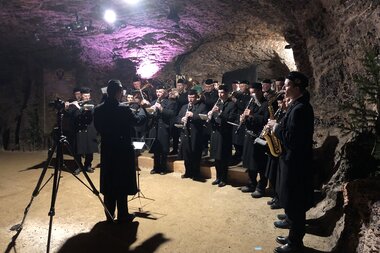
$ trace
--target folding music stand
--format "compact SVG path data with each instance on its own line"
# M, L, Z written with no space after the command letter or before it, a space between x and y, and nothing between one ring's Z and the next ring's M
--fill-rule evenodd
M154 201L154 199L146 197L145 196L142 192L140 186L140 172L141 170L138 165L138 157L142 151L146 148L150 151L151 146L154 141L155 138L147 138L141 137L143 138L132 138L132 143L134 147L135 153L136 172L137 174L137 192L128 202L132 201L139 198L140 206L138 209L140 213L141 212L143 207L141 201L141 199L145 199L149 200Z

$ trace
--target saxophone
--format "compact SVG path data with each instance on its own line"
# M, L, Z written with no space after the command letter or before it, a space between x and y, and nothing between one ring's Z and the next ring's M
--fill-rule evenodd
M264 128L260 136L260 138L266 139L265 140L269 148L271 155L275 157L279 157L280 156L282 152L282 148L280 140L275 136L273 132L270 131L270 129L264 127ZM275 119L272 103L268 103L269 116L271 120Z

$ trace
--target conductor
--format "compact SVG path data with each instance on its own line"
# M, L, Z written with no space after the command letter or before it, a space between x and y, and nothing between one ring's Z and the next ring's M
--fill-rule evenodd
M104 102L97 106L94 111L94 122L96 130L101 134L101 150L100 191L104 196L104 202L112 217L106 212L107 221L112 221L117 204L117 219L119 223L130 222L135 216L128 213L127 199L127 195L134 195L138 191L136 182L135 163L135 156L134 149L131 142L131 133L134 126L141 125L145 122L146 118L145 110L141 109L137 114L133 113L129 107L120 103L119 102L122 96L122 83L118 80L109 80L107 88L107 97Z

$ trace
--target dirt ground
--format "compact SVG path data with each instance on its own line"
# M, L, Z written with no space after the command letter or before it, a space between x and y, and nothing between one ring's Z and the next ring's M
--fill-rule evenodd
M274 238L278 235L286 235L288 231L274 228L273 223L277 214L282 213L282 210L270 210L266 203L270 198L253 199L249 194L241 193L238 187L228 186L221 188L211 185L212 178L203 183L180 178L180 173L170 173L166 175L150 175L148 170L142 170L141 175L141 190L145 197L155 200L136 199L129 202L130 212L137 212L137 216L131 225L106 224L102 206L97 196L88 189L70 173L62 171L52 228L51 252L207 252L272 252L277 245ZM0 152L0 249L9 252L46 252L46 247L48 235L52 182L48 182L32 203L23 228L16 241L14 248L9 247L15 232L9 230L12 226L21 222L25 208L29 202L42 170L42 165L47 156L47 151L42 152ZM304 240L306 248L305 252L324 252L328 250L326 242L330 239L307 234ZM99 167L89 176L98 190L99 184ZM45 179L52 175L53 169L48 169ZM95 154L94 165L99 163L99 155ZM79 178L86 181L82 173Z

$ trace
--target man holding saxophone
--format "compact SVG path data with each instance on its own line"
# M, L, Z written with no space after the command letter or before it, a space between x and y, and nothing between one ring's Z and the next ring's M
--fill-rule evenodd
M279 159L280 167L280 178L279 197L280 205L284 207L287 218L291 221L291 225L288 236L277 236L276 241L283 245L276 248L274 252L278 253L293 252L298 252L302 251L303 245L302 241L305 234L305 227L306 211L310 209L313 205L313 185L312 180L313 176L312 165L312 153L314 125L314 114L313 109L309 101L310 97L306 89L308 85L308 79L304 74L294 71L288 74L285 81L285 97L291 100L285 115L279 123L274 120L269 120L267 125L280 140L284 149Z

